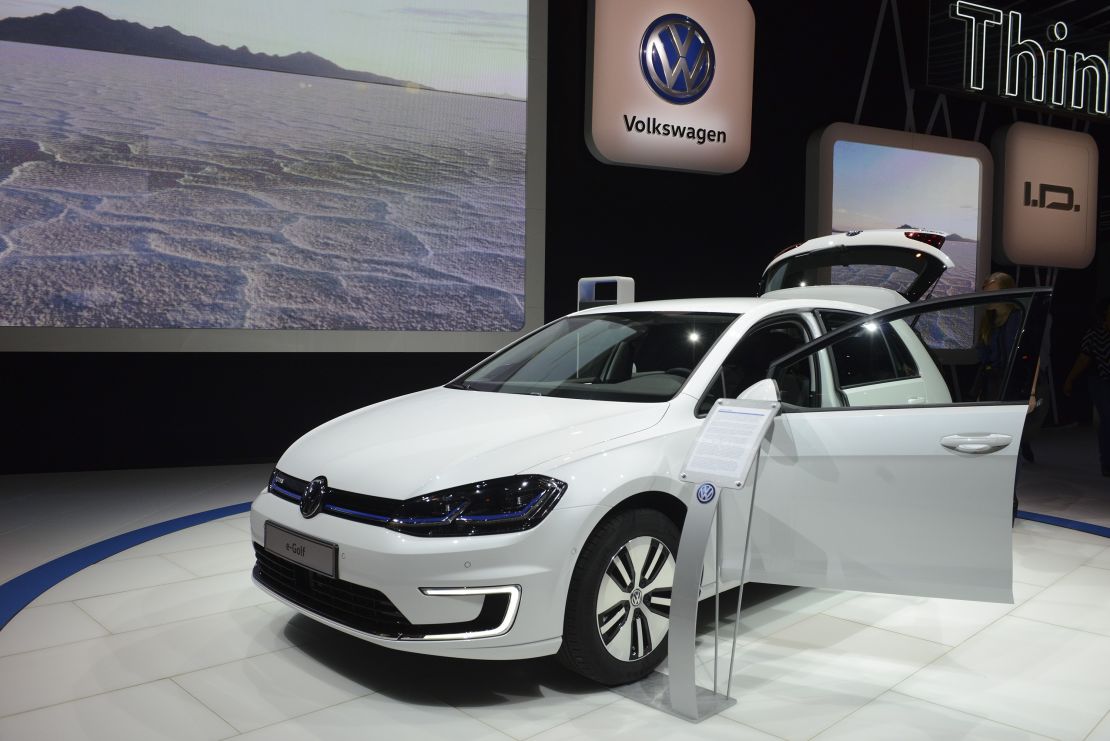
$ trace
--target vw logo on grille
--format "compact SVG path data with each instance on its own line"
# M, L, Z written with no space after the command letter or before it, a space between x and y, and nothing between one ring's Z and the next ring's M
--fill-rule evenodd
M300 509L301 513L304 518L311 518L317 515L322 509L324 501L324 497L327 491L327 479L323 476L319 476L311 481L305 489L300 502Z
M710 483L703 483L698 488L696 492L696 496L699 502L706 504L710 502L714 499L716 492L714 485Z
M642 39L640 53L642 71L649 86L661 97L674 104L686 104L696 101L707 91L712 80L715 68L715 57L709 37L701 26L691 18L680 14L667 14L653 21L648 27Z

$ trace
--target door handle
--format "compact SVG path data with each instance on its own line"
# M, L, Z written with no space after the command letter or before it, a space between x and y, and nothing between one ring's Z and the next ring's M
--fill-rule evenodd
M1012 436L998 433L988 434L956 434L947 436L941 439L941 443L944 447L965 453L982 454L991 453L1006 447L1013 441Z
M920 397L911 397L907 399L907 404L924 404L926 401L926 397L922 396Z

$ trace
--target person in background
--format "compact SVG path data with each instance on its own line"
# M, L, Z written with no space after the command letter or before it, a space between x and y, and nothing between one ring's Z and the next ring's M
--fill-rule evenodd
M1011 303L988 304L978 328L976 348L979 360L979 366L970 396L971 400L990 401L999 401L1004 391L1002 387L1008 362L1022 324L1021 312L1014 311L1015 305ZM1006 272L994 272L984 281L981 291L994 291L1015 288L1015 280ZM1035 459L1027 428L1021 439L1020 450L1021 457L1032 464ZM1031 398L1030 413L1034 408L1035 401ZM1036 378L1033 382L1035 390Z
M1080 352L1063 385L1065 395L1071 396L1075 381L1090 369L1093 362L1095 367L1090 379L1091 396L1099 418L1098 437L1101 472L1103 476L1110 477L1110 299L1104 299L1098 304L1097 315L1098 323L1087 332L1082 339Z
M970 396L974 401L1001 401L1005 389L1006 371L1016 342L1022 326L1022 316L1013 303L1000 302L988 304L979 325L976 340L979 365ZM980 289L985 292L1011 289L1015 287L1015 280L1006 272L995 272L988 276ZM1026 428L1022 432L1019 450L1021 458L1030 463L1034 462L1034 455ZM1017 490L1020 467L1019 460L1014 480L1013 517L1015 521L1019 505ZM1036 376L1032 383L1027 416L1035 409L1036 401L1035 396Z
M1008 303L988 304L980 322L976 338L976 349L979 361L979 366L970 399L982 401L998 401L1003 393L1002 385L1009 357L1021 327L1021 313L1013 311L1013 304ZM1015 280L1005 272L991 273L982 285L981 291L994 291L1015 288Z

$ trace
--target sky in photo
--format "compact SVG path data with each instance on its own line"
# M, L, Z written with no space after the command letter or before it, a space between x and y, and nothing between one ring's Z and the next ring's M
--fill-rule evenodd
M443 90L525 98L527 54L527 0L341 0L147 0L79 0L67 3L44 0L0 0L0 18L53 12L79 4L115 19L131 21L150 27L167 25L210 42L235 48L246 44L251 51L282 55L308 50L343 67L411 81Z
M845 141L834 143L833 166L833 231L876 228L897 228L904 224L949 232L974 240L978 238L981 165L976 158Z

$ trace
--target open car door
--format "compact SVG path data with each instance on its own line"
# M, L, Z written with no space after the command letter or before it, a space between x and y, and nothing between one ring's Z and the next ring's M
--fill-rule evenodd
M768 373L782 389L794 389L785 402L761 451L756 482L748 580L767 583L1002 602L1012 602L1011 516L1017 458L1051 293L1050 289L1018 289L923 301L872 314L843 326L774 361ZM953 403L952 399L968 398L973 389L950 389L913 329L930 312L943 325L945 315L970 306L986 307L997 331L1001 367L992 367L990 383L977 380L976 400ZM905 383L915 377L925 390L906 395ZM854 388L868 386L870 393L846 395L847 379Z
M882 229L857 232L853 231L813 239L791 248L776 256L765 270L760 283L758 295L774 290L819 285L861 285L888 288L896 291L912 302L926 296L946 270L954 267L954 261L941 251L946 236L938 232L908 229Z

